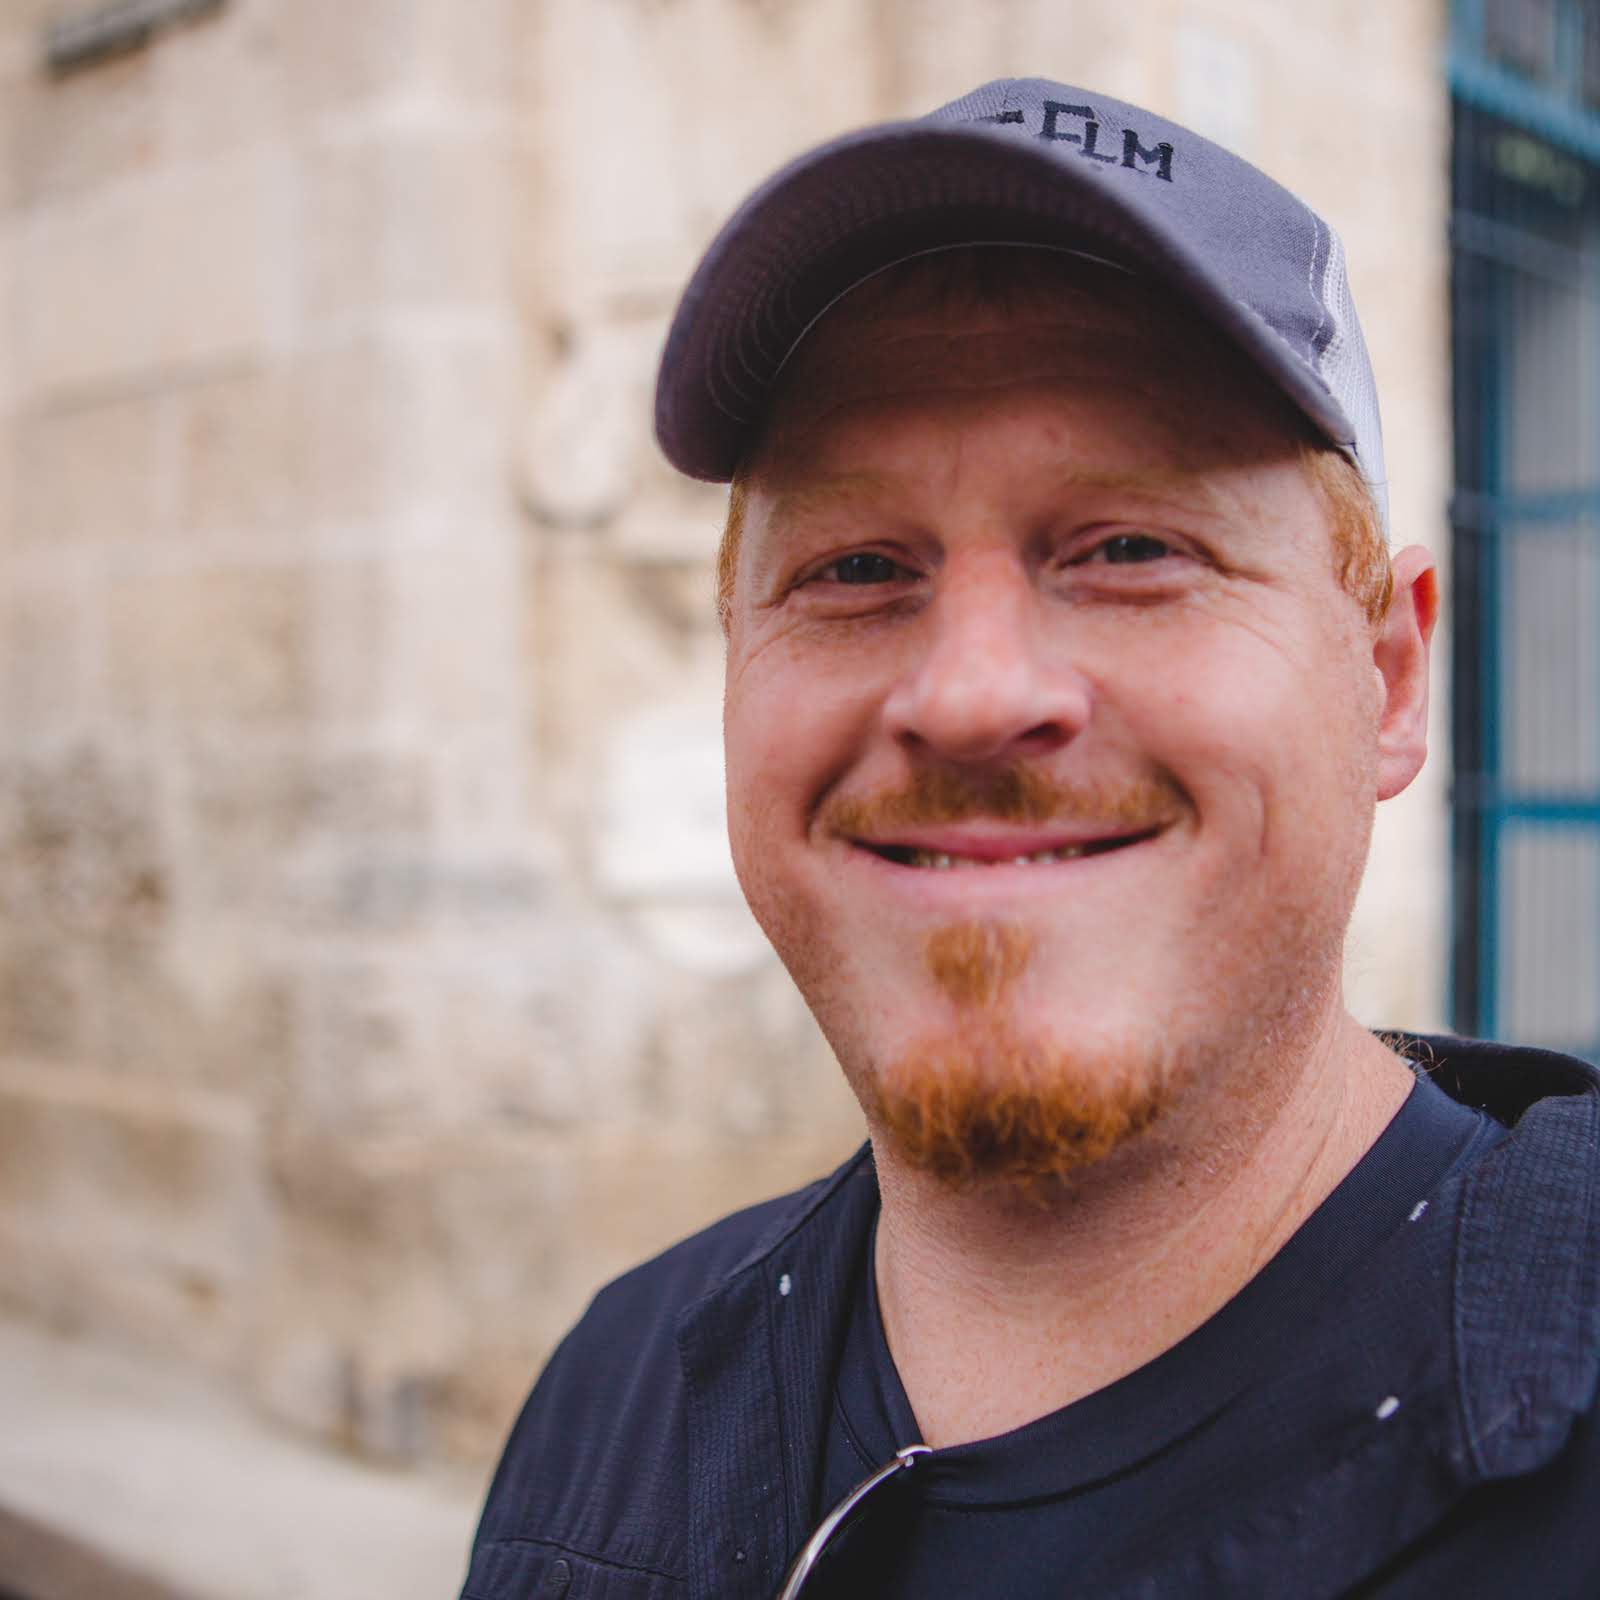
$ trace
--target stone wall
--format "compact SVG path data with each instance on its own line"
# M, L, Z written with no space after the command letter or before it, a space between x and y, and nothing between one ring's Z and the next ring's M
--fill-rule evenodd
M1003 71L1040 71L1165 108L1218 134L1314 200L1341 229L1385 395L1397 527L1440 542L1447 469L1442 9L1431 0L1289 12L1268 0L1125 4L988 0L236 0L127 56L54 79L40 67L41 29L83 6L0 0L0 1261L0 1299L42 1321L228 1373L273 1416L379 1456L482 1455L493 1448L540 1357L602 1279L708 1217L820 1171L857 1138L857 1120L813 1027L738 900L721 838L717 712L722 654L708 599L720 493L674 481L648 440L651 366L678 288L714 227L747 187L790 153L857 122L922 109ZM1445 843L1437 779L1385 818L1352 950L1353 992L1374 1021L1438 1020Z

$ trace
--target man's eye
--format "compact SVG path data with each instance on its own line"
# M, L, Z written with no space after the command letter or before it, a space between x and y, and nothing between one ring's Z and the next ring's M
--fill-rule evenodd
M823 569L821 576L846 585L870 585L891 582L902 575L904 569L888 557L874 552L857 552L838 559Z
M1094 548L1087 559L1093 560L1098 557L1108 564L1131 564L1157 561L1172 553L1172 547L1164 540L1148 534L1121 534L1110 537Z

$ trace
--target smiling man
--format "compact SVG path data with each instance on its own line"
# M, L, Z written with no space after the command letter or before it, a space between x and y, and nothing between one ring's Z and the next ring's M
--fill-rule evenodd
M681 470L734 483L718 578L728 651L725 719L730 837L744 893L820 1023L864 1111L869 1147L812 1189L729 1219L606 1289L551 1362L515 1430L486 1507L465 1594L638 1596L1581 1595L1600 1590L1600 1548L1587 1509L1600 1483L1592 1408L1600 1347L1591 1197L1597 1098L1593 1071L1564 1058L1455 1041L1375 1039L1343 1008L1340 957L1377 804L1404 789L1422 766L1437 576L1422 548L1388 549L1375 394L1336 239L1300 202L1239 160L1151 114L1063 84L993 83L920 122L866 130L803 157L756 192L715 241L684 297L662 363L657 432Z

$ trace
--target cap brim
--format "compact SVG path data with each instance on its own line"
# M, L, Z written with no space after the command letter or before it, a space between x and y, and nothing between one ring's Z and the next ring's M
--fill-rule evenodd
M1135 186L1108 183L1095 161L1070 162L981 123L940 124L921 121L883 125L844 136L798 158L754 192L715 238L682 296L664 347L656 394L656 435L667 460L688 476L711 481L731 480L763 415L777 374L804 333L841 295L886 266L925 252L971 243L1014 243L1085 252L1128 266L1180 293L1254 362L1333 444L1350 449L1355 430L1324 384L1256 312L1242 304L1158 210L1137 205Z

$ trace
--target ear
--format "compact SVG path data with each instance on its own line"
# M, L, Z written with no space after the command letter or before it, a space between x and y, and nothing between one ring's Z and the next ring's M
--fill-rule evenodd
M1391 603L1374 639L1373 654L1380 687L1381 703L1377 734L1377 799L1386 800L1406 789L1421 768L1426 756L1430 645L1440 606L1437 567L1430 553L1421 546L1409 546L1392 557L1393 588Z

